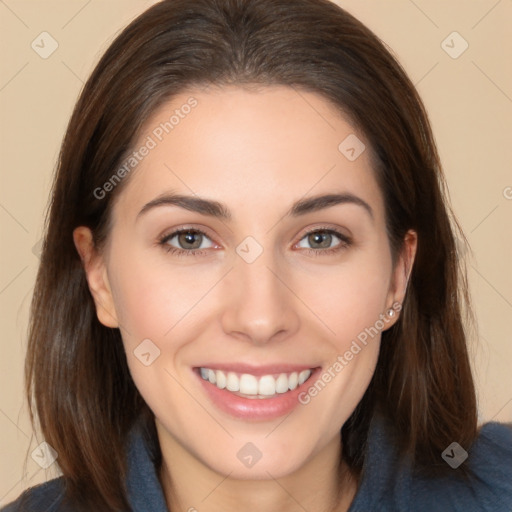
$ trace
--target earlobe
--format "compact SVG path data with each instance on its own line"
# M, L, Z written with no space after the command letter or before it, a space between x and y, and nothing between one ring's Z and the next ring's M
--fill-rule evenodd
M115 328L119 326L118 321L104 259L97 251L95 247L91 230L84 226L79 226L73 232L73 238L76 249L81 258L89 288L95 302L97 316L99 321L107 327Z

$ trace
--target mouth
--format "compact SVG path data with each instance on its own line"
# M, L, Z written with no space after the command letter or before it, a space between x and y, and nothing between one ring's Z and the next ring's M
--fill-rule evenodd
M249 373L241 373L203 367L199 367L199 372L202 379L209 382L214 385L219 389L224 389L238 396L250 399L266 399L295 390L299 386L308 380L315 368L306 369L299 371L267 374L260 376Z
M192 368L207 398L218 410L232 417L246 421L265 421L275 419L291 412L301 404L299 396L321 372L321 366L276 365L261 367L256 367L245 365L228 365L206 364L202 366Z

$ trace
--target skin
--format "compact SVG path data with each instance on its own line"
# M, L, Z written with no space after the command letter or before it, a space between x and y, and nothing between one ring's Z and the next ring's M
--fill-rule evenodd
M362 397L374 373L380 344L379 333L306 405L298 406L288 417L269 421L242 421L222 412L210 401L190 368L205 362L293 363L327 367L348 350L353 340L397 302L402 303L418 240L413 230L406 235L404 250L394 269L385 229L384 200L373 173L368 142L322 96L277 85L256 91L234 87L194 89L175 97L151 116L135 147L139 147L156 126L193 96L199 104L140 162L115 200L110 236L102 251L94 250L90 230L79 226L73 235L102 324L121 329L130 371L136 385L154 413L164 462L160 476L169 507L173 510L225 511L237 510L324 511L349 509L358 481L343 462L338 472L341 444L339 431ZM175 206L158 206L137 217L145 204L169 190L220 201L232 212L232 220L222 220ZM347 202L296 217L285 216L292 203L307 196L347 191L366 201L373 209L373 219L363 207ZM175 256L158 243L159 237L183 226L206 231L199 255ZM352 238L352 244L332 254L320 254L326 246L306 235L308 229L328 227ZM337 148L349 134L355 134L368 148L354 161L349 161ZM255 238L264 252L249 264L234 251L247 236ZM133 353L143 339L150 339L160 350L160 356L147 367ZM249 469L235 455L249 441L261 451L263 457ZM166 245L190 251L190 246L174 237ZM342 243L335 235L325 243L329 249ZM386 323L385 330L397 320L398 314Z

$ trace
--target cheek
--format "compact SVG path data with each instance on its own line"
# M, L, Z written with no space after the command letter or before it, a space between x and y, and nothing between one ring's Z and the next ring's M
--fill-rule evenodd
M151 259L142 251L123 252L121 245L117 250L112 252L112 260L118 262L109 275L116 309L118 316L129 370L135 385L146 402L155 414L165 418L167 409L178 410L187 399L176 379L182 377L176 374L174 363L178 353L185 340L179 336L180 321L197 299L198 290L190 286L183 272ZM176 330L172 330L177 323Z
M211 285L212 278L211 273L203 276L201 272L192 272L182 267L153 259L142 253L139 257L134 253L130 257L118 258L119 263L114 270L111 281L116 311L124 332L133 342L146 338L162 339L187 315L206 293Z
M366 329L374 326L385 309L391 274L391 262L385 251L375 251L362 252L338 266L333 266L323 269L315 275L308 275L303 278L300 287L300 294L306 304L311 305L311 309L316 313L319 319L331 332L330 338L333 344L339 351L344 350L348 343Z
M381 314L385 313L385 308L391 273L391 258L384 245L367 250L358 252L338 266L326 267L314 277L310 276L302 281L301 290L302 298L317 314L321 322L330 329L323 328L325 344L326 364L322 372L302 398L312 417L318 418L321 424L328 425L334 435L336 429L346 421L364 395L374 373L378 357L383 324Z
M336 271L331 271L325 287L319 287L317 278L315 288L312 281L303 290L310 290L304 301L309 301L315 311L320 312L318 316L331 332L324 329L325 364L319 377L314 381L300 400L308 411L308 417L315 418L318 423L328 429L330 435L334 436L352 413L362 398L373 376L378 358L382 328L381 316L384 312L389 279L389 267L386 261L380 263L378 258L370 257L363 263L364 258L359 258L357 264L342 266Z

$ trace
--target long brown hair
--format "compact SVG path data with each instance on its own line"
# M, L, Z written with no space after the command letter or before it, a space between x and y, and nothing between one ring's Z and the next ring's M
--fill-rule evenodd
M135 142L144 122L165 101L195 85L283 85L317 93L333 104L370 142L376 176L385 199L386 225L394 262L401 249L405 233L412 228L418 233L418 250L398 323L382 334L382 346L374 378L361 402L343 428L343 456L354 470L361 470L370 417L377 407L393 420L401 452L412 455L418 467L444 470L441 453L453 440L468 448L477 434L475 391L466 347L465 312L471 312L465 270L456 251L456 238L466 240L450 208L440 161L424 106L410 80L382 42L353 16L327 0L163 0L140 15L111 44L85 85L72 114L62 146L46 221L46 234L32 303L26 369L27 395L46 441L57 450L69 495L96 510L129 509L123 482L125 471L125 444L129 430L142 414L151 422L151 413L131 380L119 330L102 326L96 316L95 307L71 233L78 226L89 226L99 250L108 236L111 207L129 176L101 200L93 193L111 178Z

